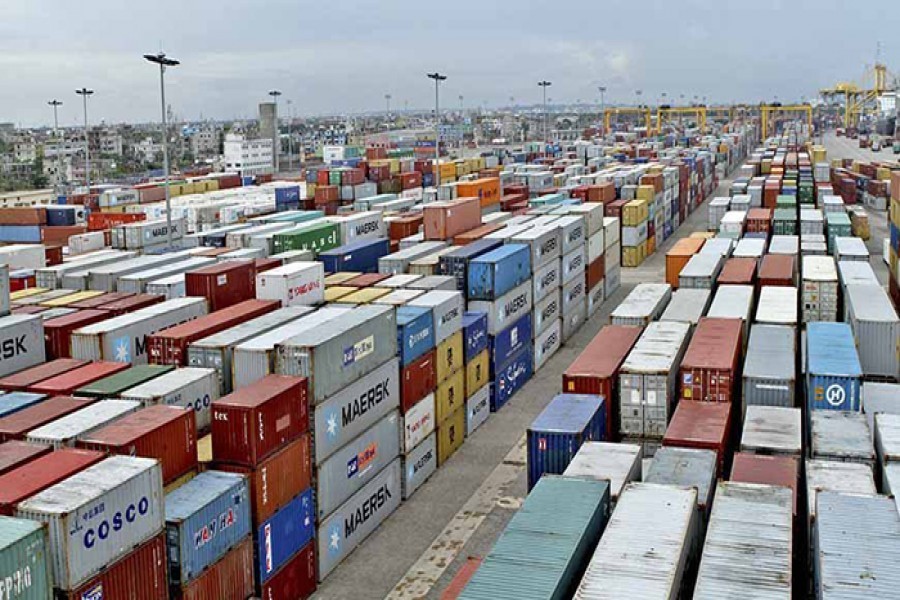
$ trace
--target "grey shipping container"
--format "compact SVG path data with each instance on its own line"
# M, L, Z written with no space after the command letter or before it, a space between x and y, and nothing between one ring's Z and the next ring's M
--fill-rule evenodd
M223 395L232 392L232 370L234 350L237 345L312 312L313 308L305 306L291 306L279 309L192 343L188 346L187 365L194 367L206 367L215 369L219 382L219 392Z
M872 433L864 415L857 412L830 410L811 410L809 416L810 424L811 456L815 459L863 463L874 467L875 457Z
M849 322L852 329L864 375L894 379L900 378L900 321L889 296L880 285L860 285L852 284L846 286L845 300Z
M788 600L792 597L793 513L792 490L783 487L745 483L721 482L718 487L710 519L693 597L697 600L710 600L724 598L752 598L762 600Z
M305 331L277 344L275 354L275 369L278 374L307 377L310 405L322 403L327 398L376 368L397 354L397 327L396 314L393 307L381 305L366 305L352 310L339 319L329 321L313 329Z
M132 293L144 293L148 283L173 275L185 272L215 263L217 259L210 257L193 257L185 260L159 266L125 275L119 278L116 286L117 292Z
M785 254L795 256L799 253L799 237L795 235L773 235L770 240L768 252L770 254Z
M423 290L399 289L394 289L393 291L372 301L371 304L376 304L396 306L402 306L407 304L412 300L421 296L427 293Z
M536 270L551 260L558 260L561 256L561 239L560 230L552 227L530 227L506 241L526 245L530 247L532 270Z
M532 310L532 284L529 280L493 301L472 301L468 303L468 310L474 312L483 312L487 314L488 322L488 334L495 335L505 329L521 317ZM422 298L410 303L414 305Z
M808 505L809 532L811 535L815 524L816 514L817 495L821 492L826 491L862 495L877 495L876 484L871 466L855 463L813 459L806 461L805 468L806 497Z
M385 274L401 274L407 272L410 262L417 259L422 258L439 250L447 246L446 242L434 241L417 243L416 245L382 257L378 259L378 272Z
M833 251L836 261L855 261L868 263L870 256L864 241L860 238L856 237L836 237L834 240L835 247Z
M579 246L587 244L586 226L584 217L570 214L561 217L552 222L552 226L560 230L561 234L561 254L568 254Z
M878 459L880 464L885 464L891 462L900 462L900 415L884 413L875 414L874 423L874 443L876 448Z
M146 337L157 331L207 315L207 302L205 298L188 297L165 301L121 316L98 322L74 331L71 336L72 357L87 360L105 360L137 364L147 364Z
M416 490L420 488L437 469L437 451L436 444L437 434L433 432L407 454L401 456L402 480L402 496L404 500L408 500Z
M0 516L0 597L9 600L45 600L53 597L50 565L48 559L50 547L46 529L41 523L29 520Z
M7 316L10 312L10 298L9 275L9 265L3 264L0 267L0 316Z
M801 457L803 448L802 437L801 413L800 409L794 408L767 406L748 406L746 410L740 450L759 454L782 455Z
M132 259L89 268L87 277L80 281L72 281L78 285L69 285L69 274L63 277L63 287L84 290L90 290L112 292L117 291L117 283L119 278L125 275L183 261L192 258L189 251L180 251L171 253L158 255L144 255Z
M586 283L584 277L576 278L563 286L561 290L561 311L563 315L578 311L583 307L586 307Z
M797 312L798 291L796 287L790 286L763 286L760 291L759 300L754 323L762 324L783 325L795 327L798 321Z
M25 440L35 443L50 445L55 449L74 446L75 441L113 421L139 409L140 403L128 400L109 399L99 401L28 432Z
M166 243L168 239L180 240L186 232L186 224L183 218L177 219L171 218L171 236L169 232L168 219L131 223L115 228L122 230L124 234L124 247L128 249L137 249Z
M745 411L748 405L761 405L790 407L794 406L796 379L796 331L793 327L770 325L755 325L751 329L746 358L744 364L742 379L742 400Z
M550 293L558 289L562 281L561 272L561 262L555 261L549 261L544 265L534 270L533 279L533 299L535 303L539 302Z
M627 484L620 498L574 596L576 600L639 598L643 600L673 600L679 597L697 533L696 514L697 491L692 489L642 483Z
M734 242L732 239L720 237L716 237L705 241L703 246L699 252L701 254L715 254L724 258L727 258L731 256L733 250Z
M457 282L456 277L447 275L431 275L429 276L424 276L417 280L408 284L408 288L413 290L434 291L457 291ZM379 283L378 287L381 287Z
M147 283L146 288L146 293L163 296L167 300L186 297L185 274L180 273L152 281Z
M0 363L0 376L5 376L45 362L45 347L43 321L40 315L19 314L0 317L0 355L2 359Z
M123 456L112 456L20 503L15 516L47 523L49 529L50 555L54 586L63 590L72 590L162 530L164 522L162 475L159 463L153 459Z
M717 253L698 253L691 257L679 273L679 288L692 289L707 289L711 290L715 288L716 280L721 270L724 258Z
M629 325L644 326L656 319L662 314L671 298L672 290L669 284L641 283L636 286L629 294L613 311L610 316L612 325Z
M553 292L544 297L544 299L534 304L534 308L532 312L532 332L535 338L545 331L562 317L561 292L557 287Z
M367 538L401 503L401 467L399 457L373 477L368 483L328 517L320 522L316 537L317 542L318 577L320 581L329 575L339 563Z
M470 436L479 427L487 420L490 415L490 384L486 384L481 388L468 396L466 403L466 437Z
M314 464L320 464L359 435L362 434L393 410L399 407L400 399L399 376L399 360L395 356L371 372L350 384L317 406L313 410Z
M139 402L144 407L161 404L190 408L195 412L197 431L206 431L210 426L211 403L220 397L216 372L209 368L184 367L176 369L123 392L122 398Z
M562 315L561 320L561 330L562 342L565 343L577 332L587 319L587 308L586 301L582 301L574 306L568 313Z
M96 252L66 261L60 264L46 267L35 270L36 286L53 289L62 287L64 276L69 273L80 271L86 272L92 266L99 266L116 262L121 262L136 257L138 253L131 251L123 251L110 249Z
M679 289L674 292L666 309L659 318L660 321L677 321L689 323L694 326L699 322L700 318L705 316L711 303L713 293L708 289Z
M878 382L864 381L862 385L862 394L863 408L870 430L874 434L875 429L874 424L874 416L879 413L900 414L900 404L897 400L900 396L900 384Z
M457 291L434 290L417 297L408 302L409 306L425 307L432 310L435 333L435 346L455 333L462 327L462 317L466 309L463 294ZM479 310L470 307L470 310Z
M641 481L642 477L642 446L633 444L602 442L585 442L579 449L563 473L563 477L574 477L608 481L610 485L610 499L613 504L617 501L626 484Z

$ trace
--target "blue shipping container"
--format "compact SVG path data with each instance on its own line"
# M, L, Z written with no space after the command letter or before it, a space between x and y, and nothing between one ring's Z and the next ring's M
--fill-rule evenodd
M530 378L533 372L533 350L529 339L528 345L520 350L502 369L494 374L491 379L491 385L490 408L491 412L497 412Z
M481 239L455 249L440 257L440 268L441 274L454 276L457 280L457 289L463 291L467 289L468 268L470 261L479 256L502 246L502 240Z
M4 417L29 407L42 401L46 398L46 395L26 392L11 392L0 396L0 417Z
M531 312L527 312L511 325L494 336L489 336L490 360L490 370L492 374L502 371L506 364L511 360L525 347L532 347L533 329Z
M255 177L253 176L243 176L241 180L242 182L242 186L253 186L255 183Z
M267 520L261 524L256 533L255 539L258 562L257 584L263 584L283 565L305 546L313 537L315 528L312 489L310 488L301 493Z
M378 259L389 253L389 241L385 238L363 240L328 250L318 254L318 260L324 264L325 271L330 273L346 271L366 273L377 273Z
M31 243L41 243L41 226L33 225L0 225L0 242Z
M195 578L251 533L251 513L247 481L242 475L217 471L206 471L198 475L166 496L166 534L170 584L178 586L183 585Z
M276 207L280 207L283 205L291 203L296 204L300 202L300 190L299 186L292 186L276 187L275 194Z
M468 267L467 288L467 297L471 300L492 300L497 299L531 277L531 256L530 247L524 244L507 244L502 247L490 251L471 260Z
M435 347L435 335L433 319L433 312L431 308L410 306L402 306L397 309L398 346L401 366L406 366L430 350Z
M860 394L860 380L862 376L862 369L850 324L829 322L814 322L807 325L806 345L807 365L807 390L808 408L813 409L822 409L852 411L861 411Z
M465 352L465 361L468 362L473 359L485 349L488 347L488 337L487 314L482 312L465 312L462 323Z
M47 221L47 226L74 226L76 223L76 210L81 207L69 206L71 207L49 207L46 209Z
M527 464L528 487L530 491L544 473L562 474L585 441L604 441L606 427L606 414L603 395L558 394L547 406L527 430Z

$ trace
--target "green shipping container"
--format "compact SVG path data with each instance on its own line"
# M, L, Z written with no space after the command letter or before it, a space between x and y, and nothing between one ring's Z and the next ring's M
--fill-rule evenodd
M332 223L321 223L305 227L301 226L275 235L273 239L273 253L297 250L311 250L317 253L340 246L340 234L337 225Z
M851 226L851 222L848 215L844 212L828 212L826 215L828 249L829 253L833 253L834 247L834 241L836 237L848 237L852 236Z
M3 599L12 598L19 600L49 600L52 596L50 570L48 562L48 542L45 526L39 522L0 516L0 595Z
M774 211L773 232L777 235L797 235L797 219L795 210L787 208L779 208Z
M802 181L799 185L798 191L799 195L799 200L801 204L814 204L814 188L812 182Z
M86 397L109 398L116 398L127 390L164 374L174 369L174 365L137 365L126 370L96 381L76 391L74 395Z
M609 482L551 475L544 475L528 495L522 507L511 520L460 596L458 600L561 600L571 598L609 519L610 509Z
M796 196L782 194L777 196L776 201L776 208L781 209L796 208L797 205Z

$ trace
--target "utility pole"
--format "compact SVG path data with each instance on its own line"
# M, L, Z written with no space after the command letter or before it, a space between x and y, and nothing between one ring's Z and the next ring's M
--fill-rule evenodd
M58 131L58 106L62 105L62 102L55 99L48 102L49 105L53 107L54 117L54 136L57 146L56 158L57 168L56 178L57 194L61 191L61 176L60 143Z
M287 102L289 111L288 134L288 151L289 155L288 172L292 169L293 158L293 154L292 150L293 146L292 134L293 112L292 100L288 99Z
M547 123L548 119L547 100L547 87L553 84L549 81L543 80L537 83L542 88L543 96L543 103L544 121L543 125L544 133L543 131L544 143L546 144L548 140L548 134Z
M167 110L165 98L165 91L164 78L165 68L170 66L173 67L181 63L177 60L167 56L162 51L157 54L147 54L143 57L150 62L159 65L160 74L161 107L163 136L162 137L163 153L163 162L167 227L167 246L172 248L172 233L171 202L169 184L168 134L167 119Z
M273 97L274 105L274 128L273 143L274 165L274 170L277 175L279 169L279 158L280 150L279 137L278 114L278 97L283 94L278 90L272 90L267 93Z
M601 116L600 120L601 124L601 135L604 136L606 135L605 126L605 93L607 90L606 86L599 86L598 90L600 94L601 102Z
M440 185L440 166L439 162L440 152L440 124L439 101L439 84L447 79L447 76L435 71L434 73L428 73L427 77L435 82L435 144L435 186L437 189Z
M89 149L89 134L88 127L87 104L87 98L94 93L94 90L84 87L76 91L77 94L82 96L83 100L84 127L85 131L85 182L87 190L87 195L90 196L90 172Z
M392 98L392 95L388 93L384 95L384 96L386 103L386 113L389 120L390 117L390 102Z

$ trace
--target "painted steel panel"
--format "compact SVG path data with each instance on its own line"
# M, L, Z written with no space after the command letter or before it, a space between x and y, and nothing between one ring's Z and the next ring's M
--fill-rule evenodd
M307 489L278 511L258 528L255 535L257 562L257 583L261 585L267 581L315 536L313 489Z
M438 458L437 451L437 434L433 431L406 455L401 456L402 490L402 496L404 500L408 500L416 490L420 488L436 470Z

